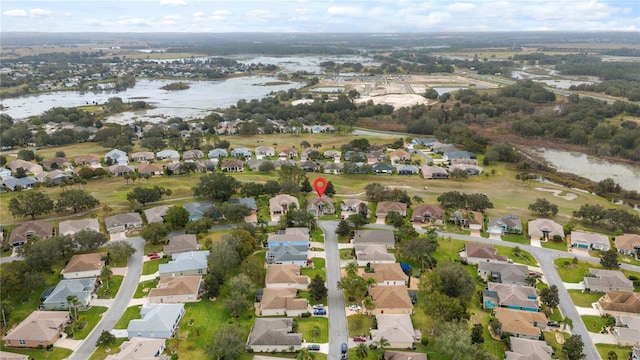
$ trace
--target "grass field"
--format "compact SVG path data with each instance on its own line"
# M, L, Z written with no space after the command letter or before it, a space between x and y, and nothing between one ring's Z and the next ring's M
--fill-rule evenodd
M169 262L170 258L166 257L167 258L162 258L155 260L145 261L143 264L142 275L150 275L155 273L158 272L159 266L161 264L165 264Z
M116 343L108 347L104 346L98 347L89 359L90 360L104 360L108 356L115 353L119 353L119 347L123 342L127 341L127 338L117 338Z
M584 276L588 274L590 268L602 269L600 265L588 263L583 261L578 261L578 264L573 264L573 258L559 258L554 260L554 263L557 267L557 271L563 282L574 283L578 283L583 281Z
M607 325L608 321L608 319L603 317L597 316L590 316L585 315L581 316L582 320L586 327L589 332L598 333Z
M325 259L321 258L312 258L313 263L313 267L309 267L303 268L301 270L301 274L307 276L312 279L316 276L314 275L320 275L325 281L326 279L325 266Z
M103 284L98 290L97 295L98 293L98 298L105 299L110 299L115 297L120 288L121 284L125 277L119 275L115 275L110 278L108 285L108 289L106 281Z
M31 349L20 349L8 347L4 347L4 341L0 346L0 351L5 351L25 355L29 356L29 359L48 360L62 360L68 358L72 354L72 350L62 348L58 348L54 347L51 351L47 350Z
M154 288L158 285L158 280L153 280L145 281L138 284L136 291L134 294L133 298L142 298L148 295L149 290Z
M546 242L541 242L541 247L546 248L553 249L561 251L567 251L567 246L566 241L559 242L553 241L544 241Z
M298 319L298 332L303 335L303 339L308 342L317 343L329 343L328 324L328 318L324 317L311 317L309 318L302 318ZM319 329L319 336L313 336L313 330L316 325Z
M349 337L360 336L364 335L365 336L369 334L369 329L374 328L375 316L366 316L362 314L355 314L347 317L348 327L348 331Z
M93 306L90 310L84 311L78 311L78 323L85 322L86 320L86 325L83 329L79 330L75 330L73 338L75 340L85 339L97 324L101 318L102 314L109 308L104 307Z
M604 294L602 293L587 293L580 290L568 290L569 294L572 299L573 303L577 306L584 307L591 307L591 304L598 301Z
M563 360L567 360L567 356L562 349L562 345L558 343L555 337L555 332L548 331L544 331L543 333L546 343L553 348L554 354L554 358ZM563 337L566 339L570 336L569 334L562 332Z
M529 245L530 243L529 239L524 235L512 234L504 234L506 235L502 235L502 240L516 243Z
M140 306L132 306L127 308L120 319L113 328L117 329L126 329L130 320L137 319L141 318L140 317Z
M518 253L514 252L514 248L507 247L503 246L493 246L498 250L498 254L506 256L510 259L515 263L519 263L525 265L538 266L538 263L534 256L529 253L529 252L522 250Z
M608 353L612 351L616 353L618 359L622 360L623 359L628 359L632 349L631 347L624 347L616 345L606 344L595 344L596 347L602 359L608 359Z

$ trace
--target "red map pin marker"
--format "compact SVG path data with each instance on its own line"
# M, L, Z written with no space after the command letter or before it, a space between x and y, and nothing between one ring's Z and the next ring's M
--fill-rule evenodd
M314 180L314 187L316 190L320 198L321 197L322 197L327 187L327 182L325 178L319 177Z

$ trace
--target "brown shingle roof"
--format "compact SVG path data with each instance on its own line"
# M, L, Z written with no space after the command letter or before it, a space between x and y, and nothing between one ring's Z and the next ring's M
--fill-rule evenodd
M53 232L53 228L51 224L47 222L35 220L24 223L18 226L11 231L10 239L9 240L11 244L17 243L26 242L30 236L36 235L42 238L48 238L52 236Z
M603 310L624 312L635 313L640 313L640 293L629 292L625 291L611 291L606 293L606 294L603 298L598 301Z
M67 273L100 270L104 267L105 263L101 258L106 254L102 253L92 253L88 254L73 255L69 262L62 271L62 274Z
M275 309L298 310L306 309L308 306L308 301L305 299L297 299L295 298L297 290L293 288L265 288L263 291L263 296L261 302L261 309Z
M61 327L69 321L69 313L65 311L34 311L23 321L5 336L3 340L19 341L17 340L34 341L48 341L57 336Z
M408 277L402 270L399 263L393 263L387 264L384 263L380 264L371 264L371 268L374 268L374 273L364 273L362 278L373 278L379 283L386 281L407 281Z
M496 250L492 245L488 245L477 243L466 243L465 248L467 257L475 257L485 259L493 259L507 262L508 258L506 256L498 255Z
M199 250L199 246L197 240L196 234L185 234L181 235L174 236L169 239L169 243L163 247L163 251L168 254L175 253L193 251Z
M409 297L407 287L405 286L375 286L369 289L369 293L372 297L376 308L414 308Z
M309 284L309 277L300 275L300 269L297 265L291 264L272 264L267 265L266 278L266 284L290 283L305 284Z
M406 215L407 208L407 204L399 202L393 201L382 201L377 203L376 214L386 214L392 211L396 211L402 215Z
M502 331L514 334L522 334L538 336L541 332L541 329L533 325L535 322L540 323L546 323L547 319L543 312L522 311L503 308L495 308L495 317L502 323Z
M637 250L634 248L640 248L640 235L636 234L624 234L620 236L616 236L615 241L615 245L618 250L624 250L630 252L634 252Z
M202 280L202 276L176 276L178 277L161 278L156 288L149 291L149 297L171 296L176 295L184 295L197 294Z

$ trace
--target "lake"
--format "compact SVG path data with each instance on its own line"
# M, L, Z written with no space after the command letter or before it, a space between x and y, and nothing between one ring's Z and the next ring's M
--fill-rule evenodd
M614 162L591 156L582 153L559 150L542 148L534 150L534 154L543 158L554 168L561 172L571 173L595 181L600 181L610 177L613 180L626 190L631 190L640 191L640 165Z
M95 93L91 92L66 91L52 92L2 100L2 104L5 108L0 113L7 114L15 119L25 119L31 116L39 115L53 107L74 107L96 103L101 104L113 97L120 97L126 102L130 101L143 100L157 108L131 112L127 112L107 117L106 122L129 123L136 120L155 122L167 120L172 117L180 117L186 120L203 117L218 109L226 108L237 103L238 99L260 99L267 96L271 92L303 87L304 83L293 82L279 85L265 85L270 82L278 82L278 78L254 75L213 81L187 81L190 85L190 89L173 91L160 89L165 85L178 81L166 80L137 79L135 87L119 92L111 91Z

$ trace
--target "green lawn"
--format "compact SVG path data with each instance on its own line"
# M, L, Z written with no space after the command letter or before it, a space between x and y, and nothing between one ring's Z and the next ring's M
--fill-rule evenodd
M362 314L356 314L347 317L348 325L348 331L349 337L360 335L364 335L365 336L369 334L369 329L374 328L375 316L366 316Z
M548 331L544 331L543 333L546 343L553 348L554 354L554 358L563 360L567 360L567 356L562 349L562 345L557 342L555 336L555 332ZM562 335L566 340L570 335L563 332Z
M506 256L510 258L514 263L518 263L526 265L538 266L538 263L534 256L527 251L521 250L519 254L514 253L513 248L502 246L493 246L498 250L498 254Z
M583 281L584 276L588 274L590 268L597 268L601 270L602 266L582 261L578 261L578 264L573 264L573 258L559 258L554 260L554 264L556 265L556 269L563 282L574 283L578 283Z
M119 346L128 339L126 338L117 338L116 343L108 347L99 347L97 348L89 359L90 360L103 360L109 355L117 353L120 351ZM109 349L109 351L108 352L105 350Z
M139 283L135 292L133 298L142 298L148 295L149 290L154 288L158 285L158 280L153 279L155 280L150 280Z
M555 241L544 241L546 242L541 242L541 247L546 248L553 249L561 251L567 251L567 245L565 241L559 241L561 242Z
M516 243L529 245L530 244L530 240L524 235L512 234L505 234L503 235L502 236L502 240Z
M124 277L119 275L115 275L110 278L108 285L108 290L106 280L103 284L98 290L97 294L98 298L105 299L115 298L118 291L124 278Z
M89 310L85 311L78 311L78 320L76 323L77 325L86 324L83 329L78 330L74 330L73 340L78 340L85 339L101 319L101 315L109 308L105 307L92 306Z
M597 316L589 316L583 315L585 316L581 316L582 320L584 323L586 327L589 332L598 333L607 325L608 321L608 319L603 317Z
M326 279L325 266L325 259L321 258L312 258L313 264L314 265L309 267L303 268L301 270L301 274L307 276L312 279L314 278L316 274L320 275L325 281Z
M435 258L439 263L442 262L452 261L460 259L458 253L465 248L465 242L461 240L456 240L449 238L439 238L438 241L439 245L434 255Z
M118 322L114 327L116 329L126 329L130 320L137 319L141 318L140 317L140 306L132 306L127 308Z
M167 258L162 258L157 260L145 261L143 264L142 275L150 275L155 273L158 272L159 266L161 264L165 264L169 262L170 258L166 257Z
M577 306L584 307L591 307L591 304L598 301L604 294L602 293L591 293L583 292L580 290L568 290L569 294L572 299L573 303Z
M352 254L353 250L351 249L340 249L339 252L341 261L342 260L347 260L354 259L353 255Z
M311 343L329 343L328 332L328 319L325 317L312 317L308 318L298 318L298 332L303 334L303 339ZM320 330L319 336L315 337L313 335L313 330L314 326L318 326Z
M631 353L632 349L631 347L624 347L616 345L606 344L595 344L596 347L602 359L607 359L607 355L610 351L614 351L617 355L619 360L623 360L628 358L630 353Z
M318 300L315 299L310 296L309 291L300 290L299 293L298 298L305 298L310 302L308 303L312 305L317 304L322 304L326 306L328 304L326 296Z
M324 242L324 233L321 228L317 228L313 230L310 232L311 237L310 241L319 242L325 243Z
M29 356L30 359L47 360L62 360L68 358L73 352L72 350L61 348L54 347L51 351L47 350L29 349L20 349L8 347L4 347L4 341L0 345L0 350Z

